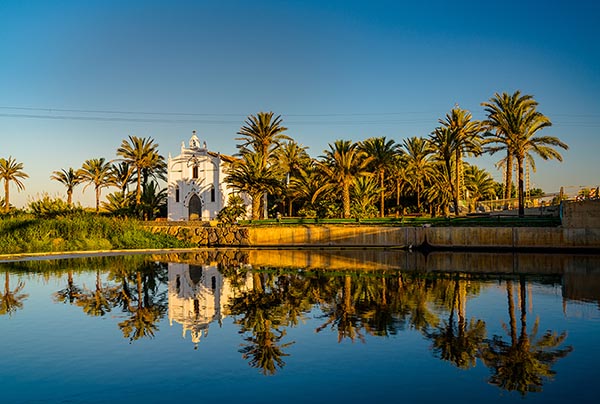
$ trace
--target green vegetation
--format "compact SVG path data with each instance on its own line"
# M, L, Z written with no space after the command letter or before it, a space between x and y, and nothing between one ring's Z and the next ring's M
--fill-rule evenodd
M60 217L48 218L37 218L31 215L22 215L0 219L0 254L35 252L74 251L124 249L147 249L189 247L189 244L164 234L153 234L143 228L137 220L106 217L81 212Z
M237 158L227 158L225 183L252 201L251 220L259 220L268 217L301 217L307 219L364 219L398 217L413 214L434 218L456 216L498 208L501 204L509 210L513 196L518 196L519 216L523 218L525 207L544 194L540 189L525 189L524 173L535 169L534 155L547 159L563 160L557 148L568 149L567 145L554 136L540 136L539 131L552 125L549 119L537 110L538 103L532 97L517 91L513 94L497 93L487 102L481 103L488 117L482 121L474 120L471 113L456 106L451 109L428 136L412 136L397 142L386 137L370 137L362 141L334 140L318 159L310 157L305 146L299 144L285 134L286 130L281 117L271 112L261 112L249 116L239 131ZM63 184L67 192L66 204L46 198L43 203L31 204L30 211L39 217L52 217L71 210L73 188L82 183L94 187L96 200L95 211L117 217L128 217L147 220L166 216L167 190L158 183L166 179L167 166L153 139L128 136L116 150L116 159L108 160L103 157L87 159L79 169L70 168L53 171L50 178ZM4 180L3 212L10 215L9 183L13 181L19 191L25 188L22 179L29 177L23 171L23 165L10 157L0 160L0 179ZM464 160L468 157L476 158L484 153L494 154L500 151L507 154L497 165L506 171L502 183L495 182L490 173ZM232 210L226 206L220 216L225 222L232 222ZM101 202L102 189L115 187L119 190L108 194L105 201ZM513 166L516 161L517 186L513 186ZM133 183L136 190L128 191ZM563 200L562 196L552 202Z
M543 196L543 192L533 189L525 189L524 173L530 168L535 171L534 155L547 159L563 160L556 148L567 149L567 145L552 136L540 136L539 131L552 125L550 120L537 110L537 103L531 95L523 95L518 90L513 94L497 94L487 102L482 103L488 118L482 121L475 120L470 112L457 106L451 109L428 136L412 136L397 142L384 136L368 138L362 141L334 140L319 158L309 158L305 148L282 134L286 130L279 115L261 112L250 117L240 131L242 143L238 145L240 159L229 167L226 181L237 190L248 194L253 202L252 220L265 219L265 210L270 217L285 216L289 217L362 219L413 214L448 217L491 209L481 201L503 199L504 209L510 208L509 199L518 195L519 214L523 218L525 205L532 205L532 198ZM488 172L464 160L469 157L476 158L485 153L493 154L499 151L506 152L506 157L498 164L506 170L502 184L495 182ZM513 187L513 164L517 163L517 187ZM266 198L268 205L266 209L262 206Z

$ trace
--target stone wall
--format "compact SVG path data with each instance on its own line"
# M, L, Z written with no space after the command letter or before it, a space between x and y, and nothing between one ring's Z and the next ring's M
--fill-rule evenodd
M563 203L563 215L562 219L563 227L570 228L589 228L600 229L600 200L585 200L587 201L573 202L569 202Z
M165 232L181 239L186 239L199 246L287 247L361 247L416 248L425 244L434 249L472 249L476 248L521 249L583 249L596 250L600 249L600 228L546 228L516 227L512 228L472 227L392 227L370 226L329 226L325 225L246 227L209 227L191 224L151 225L152 232Z

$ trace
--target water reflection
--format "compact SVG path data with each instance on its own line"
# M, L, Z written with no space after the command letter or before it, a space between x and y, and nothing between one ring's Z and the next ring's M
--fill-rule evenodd
M489 370L488 383L506 391L515 391L522 395L542 391L544 385L557 376L555 365L573 351L565 329L542 328L546 311L538 311L531 325L532 286L562 290L564 299L599 301L600 288L589 287L599 283L599 256L535 256L520 254L432 254L428 256L396 251L264 251L207 250L193 254L158 256L125 256L11 264L12 270L64 279L52 297L55 302L79 307L84 314L94 317L115 316L119 333L131 343L144 338L153 338L160 330L161 321L167 318L171 326L181 326L183 338L190 334L194 348L198 348L212 326L219 326L229 316L240 335L238 351L244 361L264 375L276 375L293 359L291 346L304 344L302 340L289 337L291 329L310 323L314 333L334 338L337 343L354 342L369 344L370 340L397 336L402 333L416 332L430 347L431 356L467 372L480 363ZM14 314L28 297L23 279L12 284L6 270L0 314ZM493 315L474 310L472 302L500 289L507 303ZM92 288L77 279L92 279ZM504 322L497 322L500 314Z
M10 284L10 280L8 270L5 275L4 291L0 293L0 315L7 315L11 316L18 310L23 308L23 302L29 295L21 292L25 286L25 283L21 281L18 282L14 289L11 289Z

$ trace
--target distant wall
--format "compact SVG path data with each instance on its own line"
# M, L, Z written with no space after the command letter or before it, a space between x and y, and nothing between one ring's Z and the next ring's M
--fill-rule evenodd
M470 248L542 249L600 249L600 228L546 228L516 227L512 228L476 227L392 227L370 226L334 226L322 225L250 227L204 227L191 224L177 225L162 225L151 226L152 232L165 232L182 239L186 239L201 246L234 246L257 247L281 246L298 247L393 247L405 248L421 246L425 244L435 249Z
M563 215L562 219L563 227L568 228L591 228L600 229L600 200L585 200L587 201L573 202L568 202L563 204Z

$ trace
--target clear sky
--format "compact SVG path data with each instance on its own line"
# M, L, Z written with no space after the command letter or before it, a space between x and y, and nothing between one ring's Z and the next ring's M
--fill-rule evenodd
M70 167L79 168L85 159L101 157L112 160L121 141L130 135L154 138L164 156L177 155L182 141L188 141L194 129L211 150L235 154L236 133L248 115L270 110L282 116L289 135L309 148L311 156L318 156L337 139L361 140L374 136L385 136L399 142L410 136L427 136L456 103L479 119L485 117L481 104L496 93L520 91L533 96L554 125L542 134L558 136L570 146L562 163L540 161L532 185L551 193L561 187L600 186L600 1L428 1L418 2L388 1L108 1L36 1L0 0L0 157L12 156L24 164L26 191L18 193L11 186L11 202L20 207L44 192L64 197L63 185L49 179L52 171ZM493 166L501 156L477 158L474 163L488 169L498 181L503 177ZM93 188L78 187L73 198L86 206L93 205Z

